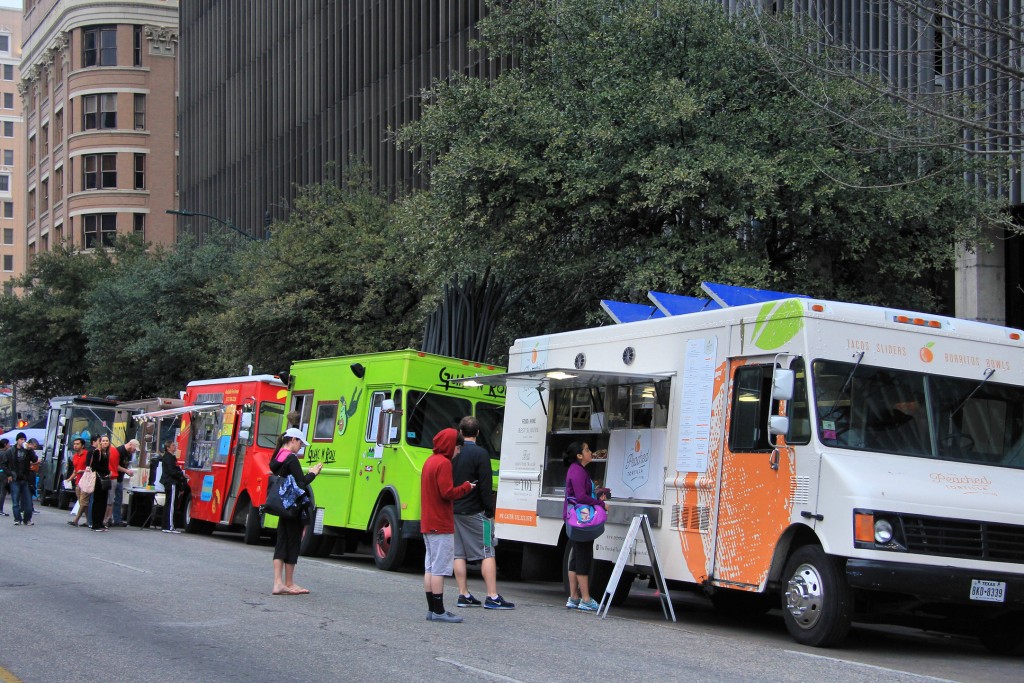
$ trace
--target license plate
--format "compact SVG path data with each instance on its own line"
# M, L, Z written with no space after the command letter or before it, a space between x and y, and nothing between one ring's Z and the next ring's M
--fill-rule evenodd
M1005 582L1001 582L982 580L972 580L971 584L970 599L974 600L994 602L1004 602L1005 598L1006 586Z

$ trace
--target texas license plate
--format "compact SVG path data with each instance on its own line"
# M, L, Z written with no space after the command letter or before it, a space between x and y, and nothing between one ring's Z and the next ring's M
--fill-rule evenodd
M994 602L1005 602L1006 583L993 581L981 580L972 580L971 584L970 599L974 600Z

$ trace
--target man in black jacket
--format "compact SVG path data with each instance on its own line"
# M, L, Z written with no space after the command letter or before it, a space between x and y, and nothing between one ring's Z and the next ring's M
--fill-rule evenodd
M14 512L14 525L34 525L32 518L33 507L32 498L32 484L34 484L35 474L31 469L31 464L39 460L33 449L25 447L26 434L20 431L16 437L16 443L8 450L5 468L12 495Z
M9 486L8 482L8 478L6 470L7 464L7 452L9 445L9 440L5 438L0 439L0 516L8 516L8 513L4 512L4 506Z
M165 444L163 453L160 460L161 468L161 475L160 482L165 492L165 501L163 511L163 520L162 529L164 533L181 533L174 526L175 511L178 494L188 483L187 477L179 465L177 459L177 443L174 439Z
M480 430L479 420L472 416L466 416L459 422L459 429L464 441L461 451L452 461L453 473L453 484L457 486L467 481L477 484L470 493L454 502L455 556L453 569L460 592L457 603L457 607L476 607L482 604L487 609L513 609L515 605L503 599L497 591L494 528L495 501L492 486L493 473L488 452L476 443ZM479 560L487 594L483 603L473 596L467 587L467 561Z

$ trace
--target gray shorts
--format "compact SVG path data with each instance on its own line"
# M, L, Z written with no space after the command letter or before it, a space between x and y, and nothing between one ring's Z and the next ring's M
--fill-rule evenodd
M424 567L425 572L434 576L451 576L453 572L454 550L454 534L424 534L423 537L426 549Z
M470 515L454 515L454 554L455 558L473 561L495 557L494 522L482 513L478 513Z

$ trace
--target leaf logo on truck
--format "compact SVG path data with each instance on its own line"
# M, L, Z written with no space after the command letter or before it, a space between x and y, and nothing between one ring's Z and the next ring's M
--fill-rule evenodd
M359 399L362 392L361 387L353 390L353 394L347 402L343 395L339 398L337 418L337 423L338 435L344 435L350 418L357 412Z
M777 349L787 343L797 335L803 327L803 310L799 300L790 299L782 301L776 301L765 303L761 308L755 321L753 333L753 342L756 347L765 350L772 350Z

